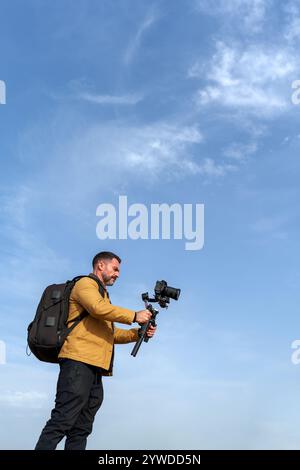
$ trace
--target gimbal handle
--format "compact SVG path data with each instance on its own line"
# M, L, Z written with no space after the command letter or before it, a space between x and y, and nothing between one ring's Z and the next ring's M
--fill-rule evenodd
M135 357L143 341L148 342L150 338L146 334L149 327L151 325L155 327L156 326L155 319L157 314L159 313L158 310L154 309L153 306L145 301L145 305L146 309L150 311L152 315L151 316L151 317L147 322L142 325L139 331L139 339L136 343L131 353L131 355Z

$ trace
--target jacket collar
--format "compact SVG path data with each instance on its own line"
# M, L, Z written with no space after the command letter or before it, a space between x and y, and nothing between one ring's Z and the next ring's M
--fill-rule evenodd
M96 282L101 284L105 291L107 291L107 289L105 285L94 273L90 273L89 276L89 277L93 278Z

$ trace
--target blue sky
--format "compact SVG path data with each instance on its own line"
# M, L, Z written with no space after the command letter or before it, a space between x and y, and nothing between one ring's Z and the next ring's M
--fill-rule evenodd
M111 291L113 303L135 309L142 308L140 293L151 290L158 278L182 289L180 301L160 313L158 336L143 346L135 360L130 355L132 344L117 347L114 378L105 380L105 398L88 445L90 449L278 449L299 449L299 419L300 365L291 364L291 341L300 338L299 305L299 186L300 108L291 101L293 81L300 78L300 9L296 1L280 2L273 0L107 1L76 1L1 0L0 77L6 84L6 105L0 105L0 210L1 226L0 263L1 317L0 340L6 343L7 363L0 366L1 449L32 449L53 405L57 368L25 356L26 330L45 285L89 272L92 255L105 248L116 252L123 258L121 278ZM118 195L127 195L129 203L205 204L205 245L201 251L185 251L183 240L99 240L96 236L96 207L102 203L118 204ZM137 430L136 425L145 407L150 411Z

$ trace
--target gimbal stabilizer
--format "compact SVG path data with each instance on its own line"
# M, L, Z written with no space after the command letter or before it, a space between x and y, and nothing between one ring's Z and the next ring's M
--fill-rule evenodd
M150 338L147 335L147 331L150 325L156 326L156 321L155 323L156 315L160 312L154 308L149 302L153 303L158 302L161 308L167 308L171 298L175 300L178 300L181 290L179 289L168 286L166 281L162 280L163 281L157 281L155 286L154 293L155 291L154 298L149 298L148 292L142 294L142 299L145 303L145 308L151 312L151 317L148 322L142 325L139 331L139 338L134 347L131 353L131 355L135 357L143 341L148 342Z

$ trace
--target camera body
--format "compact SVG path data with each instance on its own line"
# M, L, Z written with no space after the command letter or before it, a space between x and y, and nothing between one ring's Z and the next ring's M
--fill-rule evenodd
M170 299L178 300L181 290L167 285L167 282L164 280L160 280L162 281L157 281L154 290L154 298L150 299L149 296L148 292L142 294L142 300L145 302L157 302L160 306L162 308L167 308L169 303L170 303Z

